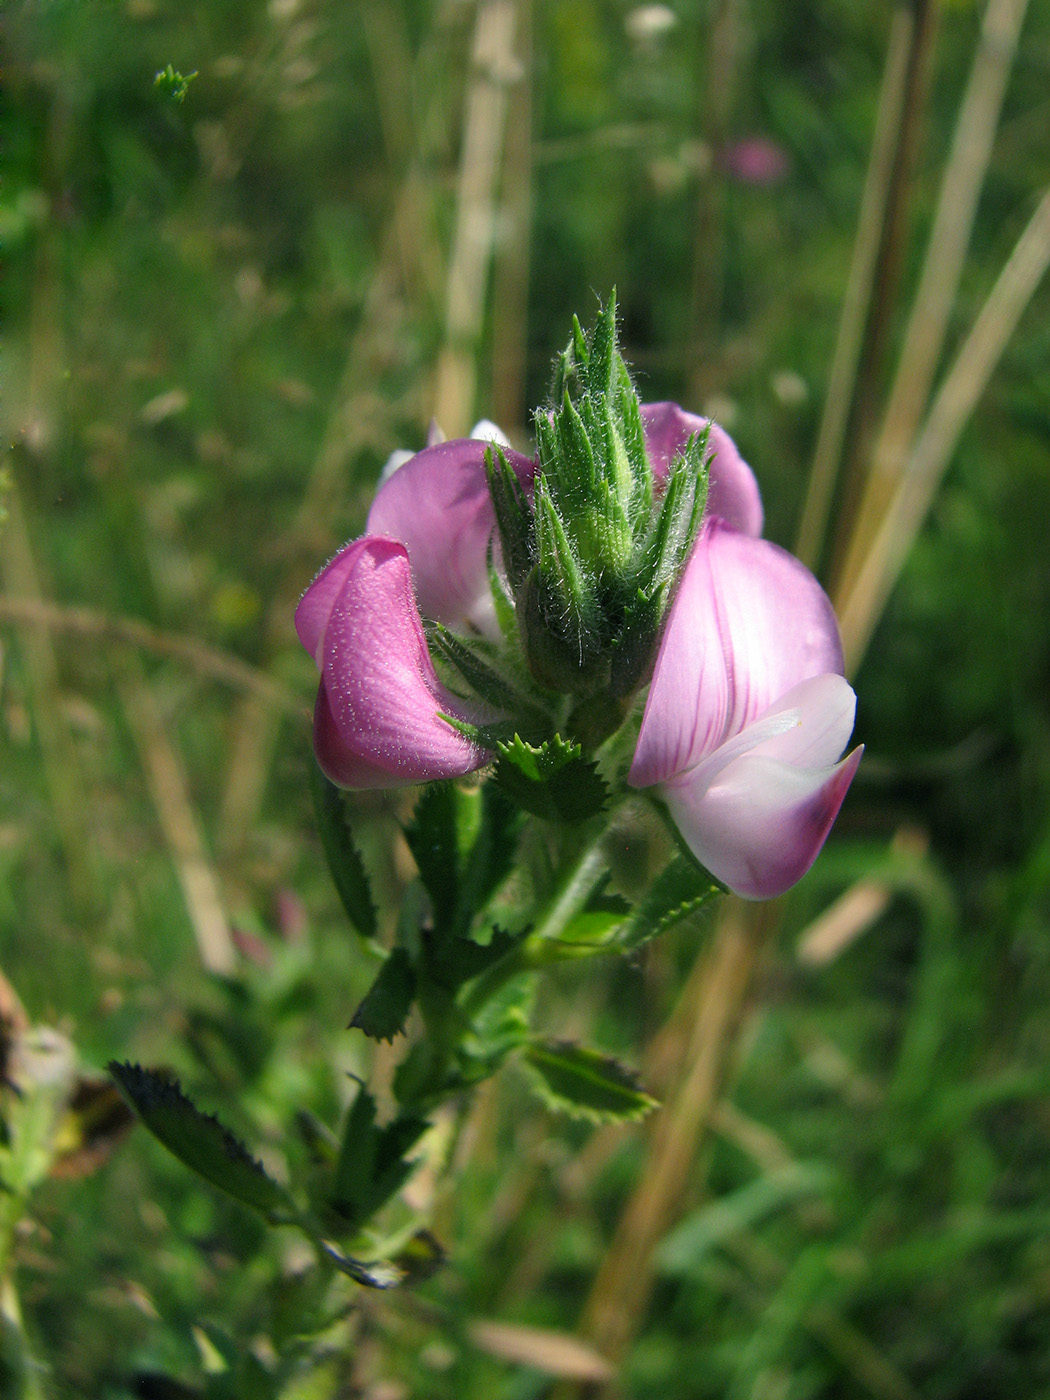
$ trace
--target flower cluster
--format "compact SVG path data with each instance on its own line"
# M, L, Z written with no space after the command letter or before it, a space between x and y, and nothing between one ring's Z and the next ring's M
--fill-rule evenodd
M855 695L845 680L837 625L825 592L801 562L762 536L762 504L753 473L722 429L669 403L639 405L616 348L612 310L587 339L578 330L560 365L552 407L538 415L536 460L479 437L432 445L409 459L380 485L362 537L344 546L308 589L295 615L298 635L322 672L313 731L317 758L331 781L348 788L386 787L464 775L490 762L501 720L510 734L549 715L551 729L596 748L625 719L634 695L649 686L627 783L659 795L693 854L722 882L746 898L765 898L784 891L807 871L827 836L860 760L860 748L840 759L853 728ZM474 684L439 678L430 648Z

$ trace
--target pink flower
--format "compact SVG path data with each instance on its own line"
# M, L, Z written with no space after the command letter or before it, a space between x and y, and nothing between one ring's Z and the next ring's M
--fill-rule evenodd
M782 146L765 136L751 136L725 146L719 153L719 163L728 175L742 183L763 186L779 183L788 174L790 166L789 156Z
M698 859L731 889L748 898L766 898L784 892L808 870L825 840L861 758L861 747L839 761L853 727L856 697L842 675L842 653L834 613L821 587L803 565L777 546L744 533L714 516L707 519L685 570L662 639L628 781L635 787L657 785L681 834Z
M726 432L710 420L688 413L674 403L660 402L640 407L647 452L655 480L659 482L666 480L670 464L678 453L684 450L690 437L708 428L709 482L706 510L707 515L717 515L737 529L754 536L762 534L763 510L758 486L753 473Z
M451 693L437 678L424 637L420 613L456 629L492 635L495 629L487 560L495 523L484 470L485 441L466 439L436 445L415 455L380 487L367 520L367 535L343 547L306 591L296 611L296 632L322 672L315 712L314 745L319 764L330 780L346 788L389 787L465 775L490 758L441 716L476 723L491 715ZM532 477L533 463L510 450L505 455L524 481Z
M727 434L712 424L710 482L705 523L682 577L662 638L629 780L635 787L657 785L686 841L711 872L741 894L758 898L781 892L801 877L819 851L859 762L860 750L837 762L852 729L855 696L841 675L842 655L831 605L810 573L787 553L760 539L762 506L755 478ZM486 442L466 438L433 446L415 455L382 484L369 513L366 536L345 546L307 590L295 615L299 636L321 671L313 742L322 769L338 785L355 788L386 787L466 775L492 758L442 717L480 724L493 714L449 691L437 677L424 638L421 613L458 632L498 640L488 567L499 540L485 472ZM665 480L671 461L707 421L665 402L641 407L653 478ZM507 449L507 461L529 494L536 464Z

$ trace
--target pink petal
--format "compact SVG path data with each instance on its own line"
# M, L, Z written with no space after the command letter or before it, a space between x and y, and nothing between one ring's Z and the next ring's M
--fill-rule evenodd
M706 523L685 570L660 645L629 780L633 786L645 786L681 775L754 721L803 680L844 669L835 613L817 581L798 560L772 543L741 534L716 518Z
M315 747L319 762L334 782L356 787L392 786L463 775L484 763L488 756L439 717L442 712L467 721L480 718L440 684L428 653L414 596L408 554L402 543L382 538L365 536L342 552L342 588L331 605L322 645L322 693L316 710Z
M487 442L473 439L457 439L424 449L399 468L380 487L367 518L367 533L400 541L408 549L420 612L454 629L479 631L498 638L489 584L487 556L496 525L484 467ZM507 450L504 455L523 483L531 481L535 465L521 454Z
M760 536L763 524L763 510L757 481L727 433L716 424L711 423L708 444L711 459L707 514L718 516L745 534ZM685 446L691 436L703 431L710 420L686 412L674 403L662 402L641 406L641 413L647 449L654 476L658 481L666 478L671 461Z
M717 877L738 894L751 899L769 898L784 892L805 874L821 849L858 766L863 750L862 745L835 766L814 768L793 766L756 750L731 762L708 788L685 780L667 785L663 791L674 821L696 857Z
M332 608L344 585L348 569L352 562L352 552L361 541L352 541L341 549L321 571L303 594L295 614L295 627L301 643L314 658L319 670L322 666L321 647Z

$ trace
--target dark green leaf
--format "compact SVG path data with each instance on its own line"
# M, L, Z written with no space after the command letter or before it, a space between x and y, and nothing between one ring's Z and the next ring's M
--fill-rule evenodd
M432 938L426 940L427 952L427 973L438 985L452 991L499 961L517 946L519 939L498 928L492 928L490 941L486 945L463 936L442 939Z
M601 810L606 800L607 788L594 762L582 759L580 745L569 743L557 736L537 747L527 743L516 734L512 742L498 744L497 779L508 796L527 811L551 820L576 823L587 819Z
M532 566L534 553L532 510L521 484L501 449L497 446L485 451L485 469L502 547L504 565L512 591L516 594Z
M426 1119L408 1115L400 1117L383 1127L376 1126L376 1100L362 1086L349 1110L333 1181L331 1206L344 1220L356 1225L368 1220L401 1186L414 1168L414 1163L403 1159L428 1126Z
M613 1058L568 1042L533 1041L525 1051L525 1061L542 1098L549 1106L570 1116L597 1122L619 1122L639 1119L657 1106L657 1101L642 1089L634 1072Z
M460 858L457 821L460 794L453 783L447 782L434 782L425 787L416 806L411 823L405 830L405 836L432 904L435 927L441 932L452 926L455 914L459 882Z
M373 1177L378 1136L375 1125L377 1109L374 1097L361 1085L353 1102L348 1109L333 1180L333 1205L345 1215L356 1219L360 1203L366 1200Z
M630 918L623 923L611 946L625 951L635 949L703 907L725 891L725 887L698 866L692 858L680 853L674 856L668 865L652 884Z
M405 1021L411 1008L415 990L415 977L408 951L401 947L395 947L386 959L371 988L359 1005L349 1026L358 1029L372 1039L391 1041L403 1031Z
M373 938L377 929L377 914L364 866L352 839L344 795L340 789L330 782L315 763L311 768L311 787L322 845L338 892L348 917L361 934Z
M517 851L517 839L522 820L521 814L497 783L488 782L480 789L479 808L480 821L474 841L465 860L460 884L457 928L465 935L475 915L480 914L514 867Z
M178 1083L161 1074L130 1063L111 1062L108 1069L146 1128L176 1157L210 1183L272 1220L284 1220L298 1212L286 1190L269 1176L241 1142L213 1116L201 1113L182 1091Z
M436 622L428 621L426 625L427 639L435 654L441 657L457 670L477 696L496 708L514 716L520 722L542 728L548 723L545 714L520 693L516 687L491 664L484 652L491 649L488 644L467 642Z

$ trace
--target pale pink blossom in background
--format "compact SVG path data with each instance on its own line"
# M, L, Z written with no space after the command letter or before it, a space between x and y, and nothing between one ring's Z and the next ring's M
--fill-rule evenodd
M719 166L732 178L746 184L761 186L776 184L786 177L790 168L790 159L784 147L767 137L761 136L751 136L726 145L718 152L717 161Z

